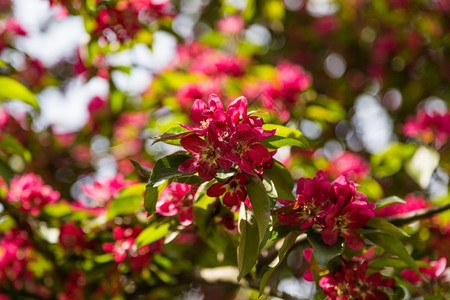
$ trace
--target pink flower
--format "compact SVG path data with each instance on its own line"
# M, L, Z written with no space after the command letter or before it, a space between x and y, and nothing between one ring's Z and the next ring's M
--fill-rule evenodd
M117 227L113 229L113 234L115 241L114 243L103 243L103 249L107 252L113 253L115 262L123 262L127 257L129 260L133 271L139 273L150 263L151 259L150 255L152 253L161 251L162 241L161 239L149 245L138 248L135 245L135 238L142 232L142 228L138 227L133 228L129 227Z
M85 184L81 186L81 191L87 196L94 201L95 205L99 207L104 207L113 199L119 194L120 190L133 184L133 182L126 180L122 174L118 174L113 177L99 180L95 180L92 184Z
M308 263L311 263L312 253L313 255L313 250L312 248L308 248L303 251L303 255L305 259ZM313 273L311 269L308 269L303 275L303 279L307 281L312 282L314 281L314 278Z
M245 24L244 21L240 15L232 15L234 16L229 16L221 19L218 21L217 26L218 30L223 33L233 35L238 34L243 29Z
M324 242L329 245L333 245L337 242L339 235L345 238L347 246L356 251L362 250L364 244L360 236L352 230L363 227L375 213L375 204L369 204L365 195L357 192L354 182L350 181L344 176L340 176L332 185L327 181L325 172L319 170L314 179L307 179L303 178L299 179L297 186L297 202L281 200L279 201L286 206L275 209L273 214L277 215L280 222L289 225L294 225L301 224L300 229L306 229L311 227L316 224L322 227L322 238Z
M444 279L444 272L446 268L447 262L446 257L442 257L438 260L429 262L428 258L422 260L426 262L431 266L431 268L425 267L419 267L419 272L429 281L438 281ZM423 279L412 270L408 269L403 271L402 274L403 279L412 284L417 284L423 282Z
M417 138L426 143L430 143L434 142L437 148L439 148L446 144L448 139L450 135L450 113L427 112L423 110L419 110L415 118L409 117L406 123L403 128L403 133L407 136L413 137Z
M357 263L349 261L340 266L338 270L332 271L327 275L321 278L318 285L323 289L326 299L335 300L354 300L358 299L365 300L378 300L383 299L387 300L390 298L382 290L386 288L392 288L396 282L392 279L384 279L379 272L372 273L370 276L366 275L368 268L368 263L364 262L360 265Z
M207 191L207 195L210 197L218 197L224 194L223 201L224 204L230 207L237 205L242 201L246 201L247 193L245 186L249 183L249 180L245 174L241 173L237 173L237 174L231 177L223 183L216 183L211 186Z
M213 179L217 172L219 166L223 169L227 170L234 166L239 166L241 170L252 175L254 169L264 167L271 161L272 155L264 145L258 143L275 134L275 130L267 131L262 129L263 121L261 118L254 116L249 116L247 112L247 101L244 97L240 97L231 102L225 114L222 102L215 94L210 95L208 105L199 99L195 101L191 111L191 115L193 122L198 126L180 125L196 133L182 138L180 142L183 147L195 156L188 159L177 168L181 172L198 172L200 177L208 181ZM200 137L204 135L204 139Z
M173 182L164 189L161 193L156 204L156 212L162 215L167 216L173 216L178 215L181 225L186 226L192 225L193 217L193 203L196 190L190 191L193 186L181 183Z
M325 173L323 171L319 170L313 179L305 178L299 178L297 185L297 201L291 205L294 211L294 212L283 213L277 218L283 223L289 225L294 225L301 224L300 228L303 229L310 228L315 222L322 223L328 209L330 205L330 201L332 194L331 184L327 181ZM285 204L289 203L287 200Z
M333 157L329 162L327 170L327 173L331 175L332 178L336 178L341 175L348 174L352 180L357 180L364 179L370 172L370 167L368 163L360 156L356 154L344 151L337 156Z
M208 101L208 105L200 99L195 100L191 109L191 118L193 122L197 127L187 125L179 124L184 128L195 131L199 135L205 135L209 127L210 121L217 121L222 122L226 120L226 116L223 105L221 101L216 94L210 94Z
M78 252L82 250L86 245L86 241L85 234L81 228L77 226L72 222L65 224L60 228L59 242L61 246L65 249L69 251L73 251Z
M207 181L212 180L216 174L218 169L216 161L221 161L221 158L219 152L211 146L203 139L194 134L189 136L183 137L180 141L181 145L188 151L194 154L194 156L188 159L180 165L179 164L178 170L185 173L198 172L199 176L203 179Z
M21 175L16 175L11 181L10 188L6 197L8 201L19 204L21 209L34 215L38 215L41 208L50 203L57 202L60 196L59 192L55 191L49 186L44 184L42 178L32 173Z
M360 251L365 246L360 236L352 230L364 226L375 213L375 204L369 204L365 195L356 192L356 188L354 183L350 181L345 177L341 176L333 183L334 195L334 199L333 204L325 218L325 225L322 231L322 237L324 242L329 245L335 244L339 235L344 236L347 246L356 251Z
M394 203L380 209L376 211L377 216L388 217L396 216L401 215L426 208L428 206L426 199L422 196L417 196L413 194L408 194L405 198L406 203Z

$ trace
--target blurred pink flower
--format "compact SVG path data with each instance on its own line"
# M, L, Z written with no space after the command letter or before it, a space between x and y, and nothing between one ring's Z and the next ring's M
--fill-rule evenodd
M33 173L22 175L15 175L11 181L9 192L8 190L6 199L11 202L17 203L22 210L29 212L33 215L37 215L40 213L40 209L46 205L58 201L60 194L59 192L53 190L51 186L45 185L41 178Z
M235 15L231 16L225 17L218 21L217 26L218 30L223 33L232 35L237 34L243 29L245 25L244 21L240 15Z

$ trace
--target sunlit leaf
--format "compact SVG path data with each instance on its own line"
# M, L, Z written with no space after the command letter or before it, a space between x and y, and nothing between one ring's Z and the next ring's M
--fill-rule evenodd
M144 229L136 238L136 243L137 243L139 247L150 244L157 241L165 236L171 224L167 223L161 224L156 223L152 223L152 224Z
M4 76L0 76L0 102L3 100L20 100L30 105L37 110L39 110L39 105L33 93L27 88L23 85L17 81L11 78Z
M376 205L376 210L380 209L388 205L395 203L405 203L407 202L397 196L391 196L380 200L375 203Z
M368 227L374 228L380 230L381 232L388 233L395 236L402 237L410 237L407 233L402 230L385 219L374 217L370 219L366 225Z
M259 247L258 228L256 222L255 216L251 210L247 208L245 204L241 203L240 215L239 220L239 224L240 240L237 251L238 268L239 270L238 281L244 276L250 272L255 264L258 256L259 251Z

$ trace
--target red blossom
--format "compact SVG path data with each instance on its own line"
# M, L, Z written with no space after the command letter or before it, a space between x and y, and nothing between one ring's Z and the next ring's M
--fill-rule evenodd
M328 165L327 172L332 178L336 178L341 175L348 174L351 179L357 181L365 178L370 172L370 167L368 163L360 156L356 154L344 151L330 160Z
M167 186L161 193L156 204L156 212L162 215L167 216L173 216L178 215L181 225L188 226L192 223L193 219L193 202L196 190L191 190L193 186L185 184L174 182Z
M401 215L418 210L425 209L428 205L426 199L422 196L417 196L413 194L408 194L404 199L406 203L393 203L376 211L377 216L388 217L396 216Z
M386 288L392 288L396 282L392 279L384 279L378 271L367 276L368 266L368 262L364 262L361 264L349 261L340 266L338 270L332 271L327 275L321 278L318 285L323 288L326 299L354 300L358 299L367 300L377 300L384 299L388 300L390 298L382 291Z
M406 136L413 137L417 138L426 143L430 143L434 142L437 148L442 147L447 141L450 135L450 113L427 112L423 110L419 110L415 118L412 117L408 118L407 123L403 127L403 132Z
M447 265L447 261L445 257L441 257L439 260L430 262L427 258L422 261L428 262L431 268L425 267L418 267L419 271L427 281L437 281L445 278L444 272ZM403 271L402 274L403 279L412 284L417 284L423 282L423 279L412 270L408 269Z
M207 191L207 195L211 197L218 197L224 194L223 201L224 204L230 207L237 205L242 201L246 201L245 200L247 196L247 192L245 186L250 182L246 175L242 173L238 173L227 180L223 183L216 183L211 186Z
M8 201L19 204L22 210L29 212L33 215L38 215L41 208L50 203L56 202L60 196L59 192L55 191L49 186L44 184L42 178L32 173L21 175L16 175L11 181L10 188L6 197Z

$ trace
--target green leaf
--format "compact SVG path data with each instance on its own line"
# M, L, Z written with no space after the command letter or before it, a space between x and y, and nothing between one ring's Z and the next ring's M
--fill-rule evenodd
M294 231L290 231L285 238L276 258L268 267L272 267L264 273L261 278L260 283L259 296L263 295L264 289L268 280L272 274L278 267L283 261L288 252L294 244L297 238L298 234L298 232Z
M188 131L184 128L180 126L175 126L177 127L173 127L168 130L163 134L152 138L154 141L152 144L163 141L170 144L175 145L181 145L179 141L183 137L191 135L196 133L189 131Z
M0 175L8 186L9 186L11 178L12 178L14 174L13 172L7 164L1 160L0 161Z
M136 161L132 160L129 161L132 163L132 164L142 175L143 176L147 178L151 178L150 177L152 171L153 170L147 167L143 166Z
M247 186L247 190L248 196L252 205L253 210L257 226L258 232L259 242L263 241L270 219L270 200L264 187L263 183L255 176L250 176L250 182Z
M366 225L366 226L380 230L382 232L390 234L401 238L402 237L410 237L407 233L402 230L388 221L384 219L375 217L372 217Z
M421 276L414 261L406 249L403 243L398 239L389 234L384 233L372 232L374 233L369 233L363 234L366 238L375 244L383 248L385 251L397 256L403 261L411 268L420 276Z
M159 185L158 187L154 187L147 184L146 187L144 197L144 207L146 211L147 211L149 216L155 213L155 207L160 193L168 184L167 180L163 185Z
M404 261L394 258L384 257L373 260L370 263L368 268L380 270L386 267L392 267L397 269L401 269L409 267L408 266ZM426 262L422 261L416 261L416 265L419 267L431 267Z
M330 260L337 256L342 254L344 250L345 246L344 241L340 236L338 240L334 245L330 246L324 243L321 235L310 230L307 234L307 238L313 249L313 254L316 261L320 268L325 267Z
M8 134L2 134L2 137L0 141L0 149L2 149L8 153L11 154L16 154L22 156L26 162L30 162L32 157L30 151L23 146L17 139L12 136Z
M153 223L142 231L136 238L136 242L139 247L141 247L152 243L164 237L166 234L168 230L170 225L169 223L161 224L157 223Z
M150 177L149 186L155 187L163 183L168 179L180 176L194 173L183 173L178 170L178 166L192 156L185 153L180 153L178 152L171 155L165 157L161 159L156 162Z
M264 124L263 127L264 130L270 130L277 129L276 134L263 140L261 143L265 146L270 150L275 150L284 146L296 146L306 148L310 145L307 140L299 130L290 128L284 126L273 124Z
M259 247L258 228L256 222L255 216L251 210L247 208L245 204L241 203L239 222L240 241L237 250L237 255L239 274L237 278L239 282L240 279L251 271L256 262L258 255L259 251Z
M223 235L219 233L216 222L214 220L217 201L215 197L213 198L208 196L203 192L199 192L199 198L194 204L193 211L194 217L198 230L200 237L213 249L222 253L226 251L227 245L229 242L229 240L225 239ZM198 189L200 190L202 187Z
M395 203L406 203L404 200L396 196L392 196L379 200L375 203L376 205L376 210L380 209L390 204Z
M143 196L139 196L134 195L130 196L120 197L113 200L110 204L108 208L107 215L108 220L110 220L114 218L119 215L122 215L131 214L141 209L142 208L141 204L143 199Z
M63 202L58 202L60 203L54 203L45 205L43 210L45 214L55 218L60 218L71 213L73 211L72 210L71 206L67 203Z
M290 173L284 165L275 159L272 168L264 170L264 176L267 176L274 184L277 192L278 198L286 200L295 200L293 193L294 186L295 184Z
M142 201L144 197L145 183L141 183L129 187L122 190L118 197L115 199L113 199L109 205L107 212L107 217L109 221L119 215L131 214L142 209Z
M4 76L0 76L0 102L4 100L16 100L14 99L20 100L30 105L37 110L39 110L39 105L33 93L26 87L17 81L11 78Z

